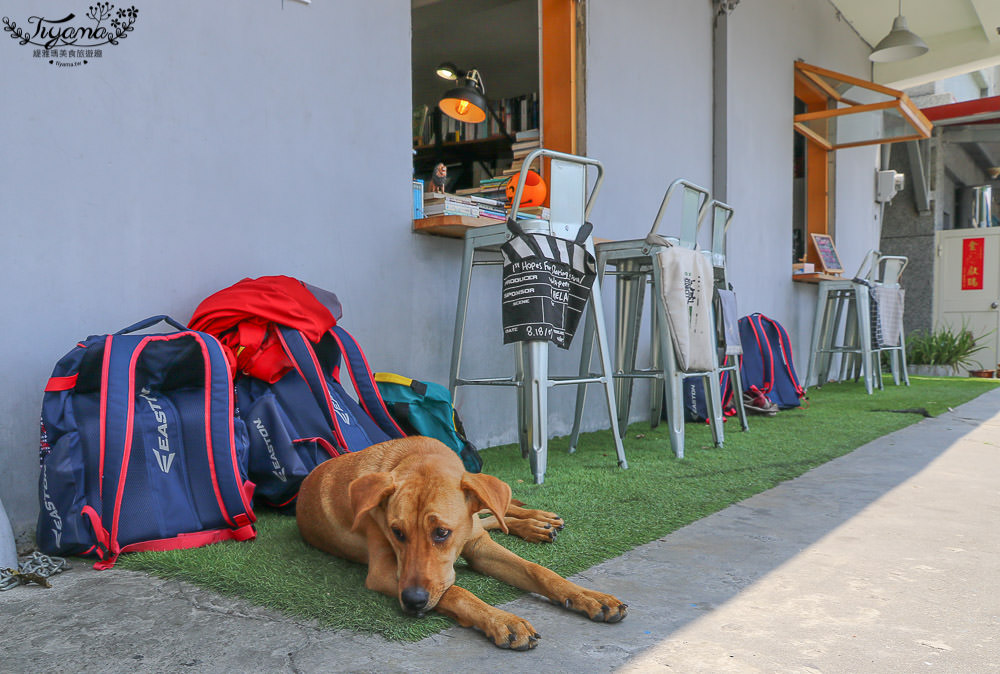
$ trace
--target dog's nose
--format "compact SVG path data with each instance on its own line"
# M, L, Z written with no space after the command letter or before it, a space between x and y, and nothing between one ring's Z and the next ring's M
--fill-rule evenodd
M404 608L410 611L417 612L425 608L429 599L429 593L423 587L412 586L404 589L401 593L401 600Z

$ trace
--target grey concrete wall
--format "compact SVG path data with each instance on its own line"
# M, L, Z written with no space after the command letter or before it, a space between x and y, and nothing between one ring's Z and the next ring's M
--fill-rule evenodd
M938 166L940 170L938 171L939 179L937 183L938 187L933 192L936 206L932 209L935 219L935 229L939 230L954 229L958 227L960 221L958 200L956 198L956 191L959 185L950 175L945 173L943 166L939 161Z
M904 329L907 333L917 329L928 330L933 326L933 289L935 208L924 214L918 213L914 200L914 171L910 166L906 149L901 143L893 147L888 168L908 175L903 188L885 208L880 250L887 255L905 255L910 259L901 281L906 291L904 318Z
M729 241L731 278L739 293L741 314L759 311L782 322L793 338L795 359L800 376L804 378L816 298L816 285L790 282L792 241L793 65L798 58L808 63L869 80L868 49L847 23L839 19L832 5L824 2L806 3L789 0L760 0L740 3L730 17L729 92L729 200L737 210ZM864 147L836 152L834 239L846 271L853 273L867 251L877 243L874 198L876 148Z
M0 496L18 532L32 527L36 509L38 426L42 389L55 361L87 335L114 331L147 316L164 312L186 322L201 298L244 277L286 273L338 293L345 307L344 325L366 345L373 364L407 371L419 363L429 377L444 378L450 339L441 339L440 326L451 323L456 242L436 242L410 234L410 142L409 3L404 0L299 3L178 0L141 4L133 32L84 66L53 66L5 34L0 46L0 136L3 140L0 180L4 242L0 272L0 351L5 357L0 387ZM25 27L30 16L83 18L89 6L76 0L32 0L4 5L3 14Z

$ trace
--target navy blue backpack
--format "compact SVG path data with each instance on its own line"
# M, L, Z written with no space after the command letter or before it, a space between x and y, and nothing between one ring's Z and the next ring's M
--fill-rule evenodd
M226 540L254 539L252 502L253 487L245 473L248 444L246 429L234 415L232 372L221 346L214 336L191 330L165 316L156 316L112 334L88 337L58 361L44 391L41 419L39 498L41 507L35 536L42 552L52 555L80 555L98 558L95 568L110 568L122 552L188 548ZM164 320L179 331L165 334L131 334L155 325Z
M754 385L782 410L799 407L805 394L795 370L790 338L780 323L760 313L754 313L739 319L740 336L743 348L741 360L741 377L744 391L749 391Z
M338 325L330 328L317 343L312 343L298 330L275 324L273 328L293 367L273 384L244 374L236 382L238 413L248 428L250 440L249 477L256 485L255 499L276 509L293 507L302 480L321 462L348 452L356 452L375 444L405 435L387 410L361 348L351 335ZM359 399L354 400L341 383L341 373L347 371Z

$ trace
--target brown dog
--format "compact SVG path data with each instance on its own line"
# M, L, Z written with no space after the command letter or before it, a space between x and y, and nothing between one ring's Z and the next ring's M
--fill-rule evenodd
M627 606L613 596L585 589L544 567L521 558L492 540L484 526L515 532L530 540L552 540L562 521L554 514L511 506L511 488L491 475L467 473L455 452L437 440L416 436L383 443L321 463L302 483L297 502L297 522L304 541L331 554L368 565L366 587L397 598L404 611L420 616L433 609L456 620L460 625L478 628L499 647L523 650L535 647L539 636L527 621L487 604L468 591L455 585L454 563L461 554L473 569L525 590L545 596L557 604L582 613L598 622L618 622L627 615ZM478 512L488 510L494 516L481 521Z

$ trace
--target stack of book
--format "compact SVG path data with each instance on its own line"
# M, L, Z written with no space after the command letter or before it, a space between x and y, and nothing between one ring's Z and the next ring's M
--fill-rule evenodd
M493 199L502 200L506 198L505 192L509 176L499 176L495 177L482 179L477 187L465 188L456 190L456 194L462 196L476 196Z
M506 221L510 214L509 206L504 202L497 201L492 204L479 203L479 217L492 219L502 221ZM529 208L519 208L516 218L517 220L534 219L549 219L549 209L546 207L531 207Z
M516 133L514 137L515 139L512 145L513 160L511 166L502 172L508 176L519 173L523 165L525 158L532 152L540 147L540 136L538 128Z
M516 180L525 159L531 152L540 147L540 135L538 128L516 132L512 146L514 164L501 175L482 179L476 187L459 189L454 193L437 193L425 192L423 203L423 217L431 217L439 215L455 215L486 218L502 221L507 219L510 209L506 191L511 180ZM517 219L548 218L548 207L518 208Z
M454 215L503 221L508 218L510 209L503 193L493 197L476 194L425 193L423 204L423 217L431 217L441 215ZM549 218L549 209L545 207L526 207L518 209L517 219Z
M538 206L536 207L522 207L518 209L517 219L539 219L548 220L550 217L550 210L548 207Z
M469 196L478 206L479 210L479 217L502 221L506 221L507 213L504 197L502 195L498 197L493 197L474 195Z
M440 215L457 215L469 217L480 217L480 207L470 196L462 196L450 193L434 193L426 192L424 196L423 213L425 218Z

